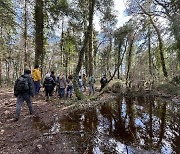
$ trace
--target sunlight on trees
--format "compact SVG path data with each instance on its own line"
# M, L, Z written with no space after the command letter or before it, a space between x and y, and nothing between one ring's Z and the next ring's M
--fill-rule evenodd
M179 5L179 1L141 0L130 0L126 1L126 12L130 17L129 21L125 23L122 27L117 27L117 16L114 7L114 1L110 0L88 0L90 1L74 0L70 1L66 0L53 0L49 1L45 0L37 0L21 1L17 4L10 0L0 0L0 44L0 84L12 84L17 77L22 73L23 69L27 67L32 69L37 64L41 66L43 77L46 72L53 70L58 74L62 72L67 76L74 73L74 83L76 94L80 100L83 96L78 92L77 83L78 75L84 72L89 76L94 75L98 79L105 73L110 81L116 78L126 82L126 86L130 86L139 81L152 81L161 82L166 79L170 80L174 77L179 75L180 63L180 42ZM93 20L96 15L100 15L99 22L101 30L96 32L95 28L95 21Z

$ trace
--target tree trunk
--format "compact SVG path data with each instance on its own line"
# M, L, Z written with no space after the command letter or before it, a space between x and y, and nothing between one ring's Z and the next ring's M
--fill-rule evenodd
M91 32L93 21L94 8L95 4L95 0L92 0L90 4L91 7L89 7L89 24L87 30L86 34L85 32L85 37L82 49L80 50L79 55L78 63L75 70L74 74L74 78L73 83L75 93L77 98L80 100L84 98L83 94L79 91L78 84L78 76L82 66L84 55L86 47L88 40L88 38Z
M28 60L27 47L27 0L25 0L24 3L24 68L26 68L28 64Z
M62 26L61 24L62 28L61 35L60 50L61 50L60 57L60 66L63 67L64 59L64 53L63 55L64 51L64 28L63 30L64 26L64 18L62 18Z
M66 56L65 59L66 57L65 64L65 74L67 79L68 73L68 68L69 58L70 48L68 49L69 51L66 51L65 56Z
M166 67L164 58L163 49L163 41L162 41L160 32L158 28L155 24L152 19L151 14L150 14L141 6L137 0L136 1L136 2L139 6L145 15L146 14L149 18L149 19L155 30L157 34L159 43L159 49L161 62L162 72L163 70L164 77L168 78L167 70Z
M126 77L126 88L128 85L129 87L128 82L130 79L130 74L129 76L132 61L132 49L134 41L134 35L133 37L131 33L130 39L129 42L130 40L129 46L128 55L127 59L128 57L127 61L128 60L127 70Z
M151 57L151 36L150 23L148 23L148 52L149 66L149 73L151 77L152 75L152 70Z
M120 55L119 56L118 58L121 60L118 60L118 64L117 64L117 67L115 68L115 70L112 76L111 77L108 81L108 83L114 78L115 75L116 75L116 72L118 71L121 65L121 66L124 58L124 56L126 52L126 49L127 49L127 41L126 41L124 52L122 53L121 59L120 59ZM122 45L120 41L120 44L119 44L119 50L121 49L121 46ZM120 51L119 51L120 52ZM120 53L119 54L120 54Z
M175 19L172 19L171 21L172 23L172 28L174 36L176 40L177 52L177 56L179 67L180 65L180 31L179 26L175 25L177 24L173 22L175 21L172 21L173 20Z
M111 73L109 67L110 69L109 65L111 52L112 52L112 37L109 38L110 44L109 49L107 55L107 64L106 68L107 68L106 72L109 72L109 76L111 77Z
M2 52L0 52L0 88L2 85Z
M117 62L118 60L117 65L117 74L119 80L120 78L120 73L119 69L121 60L121 50L122 42L120 42L118 48L118 58Z
M88 43L87 42L86 49L84 49L88 52L85 52L85 59L84 64L87 76L88 74L89 76L89 59L88 55L89 51ZM88 41L89 43L89 38Z
M89 57L89 77L93 75L93 55L92 57L93 53L93 26L92 21L89 21L89 25L91 25L89 28L89 43L88 41L89 45L89 51L88 49L89 53L89 55L88 53ZM89 0L89 10L93 9L92 8L92 2L93 4L92 0ZM91 15L91 11L89 11L89 18Z
M43 42L44 38L43 33L44 23L43 6L43 0L36 0L35 9L35 65L41 65L43 64L44 54L44 46Z
M165 77L167 78L168 76L165 63L163 51L163 42L161 38L161 35L159 30L153 21L150 15L150 20L157 34L159 43L159 50L160 54L161 64L164 76Z
M167 5L164 3L160 1L156 0L155 1L156 3L161 6L165 9L165 13L169 19L169 20L171 23L171 25L172 31L176 40L176 45L178 50L177 51L177 56L179 65L180 67L180 24L179 20L180 22L179 18L180 10L177 8L180 8L180 3L177 1L171 1L170 5L172 6L170 7L174 7L171 9L175 8L176 9L172 11L174 12L172 13L169 12L173 10L171 10L169 9L169 5Z

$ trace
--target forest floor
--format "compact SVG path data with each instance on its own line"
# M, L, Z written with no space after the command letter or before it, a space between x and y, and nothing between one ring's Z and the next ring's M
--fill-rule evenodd
M1 115L0 122L0 154L17 154L22 153L31 154L29 153L38 154L44 154L73 153L72 146L67 141L67 135L65 133L61 133L51 132L55 117L62 117L67 114L73 110L88 109L96 106L109 100L112 100L116 97L111 93L105 93L95 99L95 97L89 97L84 101L78 101L74 96L72 99L68 98L60 99L54 96L49 102L45 101L44 95L43 91L39 96L34 97L32 100L33 107L35 111L33 115L29 115L29 111L25 102L21 110L20 119L16 122L13 121L16 104L16 99L13 95L13 90L0 90L0 117ZM161 93L160 90L155 92L162 96L171 99L175 99L175 102L178 103L180 102L180 97L175 95L169 95L166 93Z
M68 143L66 139L67 135L63 133L50 132L51 129L54 122L54 117L61 117L67 114L73 110L78 110L90 107L96 106L100 103L102 103L108 100L114 99L114 96L110 94L104 94L99 98L93 101L90 99L86 99L86 101L77 101L74 96L72 99L68 98L60 99L54 96L49 102L45 101L44 93L42 91L40 95L34 97L32 100L34 111L34 115L29 115L29 112L26 103L24 103L22 108L20 118L16 123L14 120L14 116L16 105L16 99L13 94L13 90L0 90L0 117L1 115L0 122L0 154L20 154L18 153L26 154L35 153L42 154L70 153L74 153L73 152L72 146Z

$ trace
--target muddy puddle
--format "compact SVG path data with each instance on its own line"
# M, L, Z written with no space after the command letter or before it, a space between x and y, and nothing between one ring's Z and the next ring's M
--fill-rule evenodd
M167 154L180 153L180 127L179 129L180 121L180 105L169 102L166 102L161 100L157 100L151 96L152 97L124 98L118 98L111 102L106 103L94 109L87 111L79 111L65 115L63 118L56 119L54 124L52 126L48 131L49 135L54 132L58 133L62 133L66 135L68 141L71 146L74 153L92 153L97 154L110 153L131 154L146 153L155 154L160 153ZM39 128L43 130L46 128L42 123L38 127L38 119L36 119L36 129Z

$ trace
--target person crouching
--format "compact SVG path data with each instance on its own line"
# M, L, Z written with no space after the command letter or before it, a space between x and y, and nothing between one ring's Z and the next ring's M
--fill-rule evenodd
M50 97L51 95L52 97L53 90L56 83L55 82L53 78L49 76L51 75L49 74L50 73L46 74L45 79L43 85L43 86L45 90L46 101L49 101Z

